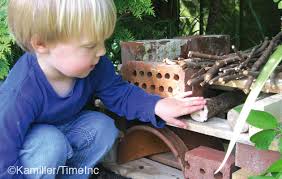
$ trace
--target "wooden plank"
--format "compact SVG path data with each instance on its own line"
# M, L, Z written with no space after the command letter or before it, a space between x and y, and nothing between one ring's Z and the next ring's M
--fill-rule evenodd
M233 132L231 128L227 122L227 120L215 117L210 119L206 122L203 123L192 120L190 117L186 117L186 118L179 119L187 123L187 127L186 130L188 130L196 132L203 134L212 136L223 139L229 140L232 138ZM239 137L238 142L239 142L252 145L252 143L250 142L248 133L241 133ZM169 124L168 125L176 127L173 125Z
M215 137L224 139L229 140L231 139L233 134L233 130L231 126L229 125L227 120L220 118L215 117L210 119L206 122L201 122L193 121L190 117L186 117L181 120L188 122L187 123L187 130L188 130ZM281 94L277 94L266 97L257 101L254 106L253 109L265 111L270 113L276 117L279 121L280 122L282 122L282 112L281 108L282 102L282 92ZM249 130L249 131L245 133L241 133L239 137L238 142L246 144L254 145L250 142L249 138L255 133L260 131L260 129L258 129L250 125ZM277 141L275 141L270 145L270 150L272 150L276 151L277 149Z
M184 179L184 177L182 171L162 164L145 158L140 159L128 162L124 164L120 165L113 163L102 164L105 165L103 166L118 174L123 175L121 176L137 179Z
M169 166L180 169L181 171L181 166L180 164L175 157L172 152L166 152L168 153L164 153L152 155L148 157L148 158L152 160L166 165Z

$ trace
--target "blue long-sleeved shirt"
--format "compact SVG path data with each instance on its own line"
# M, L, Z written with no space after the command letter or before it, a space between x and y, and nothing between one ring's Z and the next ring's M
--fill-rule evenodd
M88 100L94 95L101 99L108 109L128 119L133 119L137 118L142 121L146 122L150 122L157 127L164 127L164 121L155 119L154 108L156 103L161 97L148 94L141 89L122 80L120 76L115 74L114 67L107 57L101 57L100 61L86 78L76 80L73 88L68 95L62 97L57 94L52 87L41 69L34 54L26 53L17 62L10 72L7 78L0 88L0 178L23 178L23 175L13 176L8 174L7 169L10 166L21 166L21 162L19 158L18 153L21 148L30 125L34 123L42 123L54 125L62 124L74 118L76 114L82 110Z

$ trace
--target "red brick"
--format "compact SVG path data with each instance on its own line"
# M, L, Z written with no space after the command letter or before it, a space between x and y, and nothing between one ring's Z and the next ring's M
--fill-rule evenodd
M255 174L259 174L269 167L272 163L280 158L280 156L279 152L267 150L259 150L252 146L249 145L238 143L236 145L236 152L235 157L236 155L235 161L235 165L239 167L244 168L251 172L254 172Z
M186 167L185 172L185 177L191 179L214 179L212 178L219 179L230 179L235 166L235 157L231 155L223 168L220 172L214 175L214 173L217 169L221 163L224 158L225 152L206 147L202 146L199 147L185 153L185 161L187 161L189 165L188 166L190 167Z
M133 61L156 62L162 62L164 58L173 59L180 56L184 58L187 58L188 51L196 51L209 54L220 55L224 55L229 53L230 49L230 40L229 36L225 35L211 35L203 36L200 35L196 36L178 37L174 39L147 40L125 42L121 42L121 51L122 63L124 64L128 61Z
M188 51L197 51L203 53L215 55L224 55L230 53L230 37L227 35L192 35L194 36L183 37L181 38L187 39L187 44L182 47L181 52L181 56L185 58L187 57Z
M178 93L187 91L192 90L193 92L193 96L203 96L203 88L198 85L193 86L193 88L187 85L187 82L190 78L192 74L197 71L194 69L188 69L183 70L179 65L168 65L161 63L152 63L140 61L129 61L122 66L121 72L124 79L142 88L149 93L157 94L163 97L168 97Z

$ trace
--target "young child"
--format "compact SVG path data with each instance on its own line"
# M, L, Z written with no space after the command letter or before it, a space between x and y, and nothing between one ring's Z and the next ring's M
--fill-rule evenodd
M113 0L10 0L8 10L8 19L10 29L17 42L26 52L17 62L0 88L0 179L21 178L66 178L85 179L89 177L89 173L77 174L62 172L62 167L59 172L50 172L50 169L57 169L61 166L66 166L70 168L92 168L109 151L117 136L118 132L111 118L99 112L82 110L87 101L94 95L98 96L110 110L129 119L137 118L144 122L150 122L157 127L163 127L166 122L183 128L186 124L175 118L202 109L206 102L202 97L189 97L190 91L176 97L162 99L158 96L148 94L141 89L122 80L120 76L115 74L114 68L111 62L105 55L104 41L112 35L116 20L116 10ZM158 120L155 116L159 116L163 120Z

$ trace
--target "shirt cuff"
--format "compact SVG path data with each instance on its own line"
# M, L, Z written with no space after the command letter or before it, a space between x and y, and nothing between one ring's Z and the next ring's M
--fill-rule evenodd
M156 115L155 114L155 109L156 103L162 98L159 96L155 95L151 95L152 97L152 99L149 105L147 106L149 119L154 126L158 128L163 128L165 125L166 124L164 120L163 120L159 117Z

